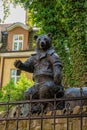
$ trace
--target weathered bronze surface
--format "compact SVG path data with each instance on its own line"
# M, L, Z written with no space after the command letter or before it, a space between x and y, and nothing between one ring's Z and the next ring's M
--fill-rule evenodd
M34 36L34 38L36 41L36 50L35 54L33 54L23 63L19 60L15 61L14 66L15 64L15 67L28 72L33 73L33 79L35 83L32 87L25 91L25 98L29 100L30 98L30 96L31 94L33 99L53 98L55 93L57 97L62 97L64 93L63 90L63 86L61 82L62 80L62 65L61 61L59 57L52 46L51 41L52 34L50 33L46 35Z

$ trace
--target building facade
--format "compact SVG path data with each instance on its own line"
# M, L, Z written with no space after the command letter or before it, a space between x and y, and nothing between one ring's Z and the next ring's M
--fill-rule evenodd
M16 83L20 77L21 71L15 68L14 65L15 60L20 60L24 62L33 52L34 54L33 40L33 36L36 32L37 30L32 28L32 29L28 26L22 23L18 22L16 23L11 24L7 25L9 24L3 24L5 25L1 24L0 27L0 87L1 89L3 85L4 87L12 78L14 81L14 83ZM26 72L27 73L25 73L28 78L31 79L32 75Z

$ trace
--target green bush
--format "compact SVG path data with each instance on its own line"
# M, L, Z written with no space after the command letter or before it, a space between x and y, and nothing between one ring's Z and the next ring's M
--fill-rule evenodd
M1 96L0 101L8 101L8 95L11 95L11 92L14 91L15 87L15 85L13 81L11 79L10 82L5 86L3 86L1 92L0 90Z
M7 85L2 87L2 90L0 90L0 100L1 102L6 101L7 102L10 95L10 101L14 101L23 100L24 98L24 91L28 88L33 85L33 81L32 80L28 80L26 76L24 76L26 75L22 73L19 81L18 81L15 85L12 79Z
M24 98L24 92L25 90L33 85L33 81L26 78L28 77L24 76L26 75L22 73L21 76L20 80L19 80L15 86L16 91L15 89L16 93L14 94L14 91L12 95L14 95L13 98L11 99L19 100L23 100Z

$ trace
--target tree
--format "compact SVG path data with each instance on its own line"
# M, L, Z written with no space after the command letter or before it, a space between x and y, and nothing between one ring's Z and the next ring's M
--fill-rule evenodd
M76 86L80 86L87 85L87 81L86 83L87 77L84 75L87 74L87 59L86 61L87 56L87 52L86 49L87 51L86 30L87 30L86 25L86 20L87 14L86 16L87 10L87 2L84 0L71 0L67 3L66 1L61 0L61 2L63 9L64 14L63 12L63 14L65 22L64 23L64 28L66 31L68 35L67 36L67 45L69 49L70 55L70 59L72 67L71 74L72 74L70 79L71 81L69 82L73 83L72 85Z
M84 0L68 0L70 1L64 0L49 0L51 1L45 0L25 0L27 1L19 0L10 0L13 2L17 4L22 4L23 7L27 10L28 14L28 24L32 25L30 26L36 25L36 26L41 28L41 32L39 33L45 33L52 32L53 34L53 43L58 53L62 60L64 68L63 69L63 80L64 86L68 87L73 86L82 86L87 85L87 80L85 75L87 74L87 37L86 33L87 29L86 23L87 15L87 2ZM7 0L3 0L5 1Z

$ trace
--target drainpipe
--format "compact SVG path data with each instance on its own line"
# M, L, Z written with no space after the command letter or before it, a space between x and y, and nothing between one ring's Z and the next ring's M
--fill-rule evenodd
M2 87L3 77L4 65L4 57L1 57L1 67L0 80L0 90Z

